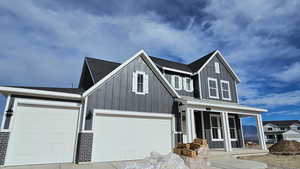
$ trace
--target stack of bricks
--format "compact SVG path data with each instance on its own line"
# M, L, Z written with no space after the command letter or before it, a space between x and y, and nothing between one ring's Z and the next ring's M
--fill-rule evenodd
M201 155L199 150L203 147L208 147L207 140L203 139L196 138L192 143L188 143L184 144L185 143L179 143L174 149L174 153L185 156L195 158L193 157L198 157L196 156Z

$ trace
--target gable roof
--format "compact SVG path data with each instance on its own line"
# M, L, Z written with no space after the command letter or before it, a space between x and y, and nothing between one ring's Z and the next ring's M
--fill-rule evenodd
M23 86L7 86L5 87L19 88L26 89L41 90L45 91L60 92L66 93L77 94L82 94L84 91L84 89L80 88L64 88L48 87L39 87Z
M284 120L280 121L263 121L263 125L269 124L267 123L273 124L280 127L288 127L293 124L298 123L296 124L300 124L300 121L298 120Z
M185 64L172 61L159 58L151 56L150 57L155 64L160 68L164 68L164 67L176 69L192 73L193 72L191 68L187 65Z
M208 54L193 62L188 65L191 69L193 72L197 72L200 68L202 68L203 65L213 56L216 51L216 50Z
M101 80L103 78L108 74L122 64L114 62L104 60L87 57L86 56L85 61L90 72L91 73L94 84Z
M113 75L119 71L124 67L130 63L132 61L138 57L143 57L145 62L150 68L157 77L170 93L173 97L180 98L182 98L181 97L170 84L162 74L158 68L157 67L144 50L141 50L129 59L109 73L99 81L83 93L83 97L85 97L89 95L96 89L100 86L108 79Z

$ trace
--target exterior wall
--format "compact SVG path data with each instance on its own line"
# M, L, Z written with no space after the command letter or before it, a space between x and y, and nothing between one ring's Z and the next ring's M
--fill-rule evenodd
M280 132L284 130L281 130L281 128L274 125L268 124L267 124L263 126L264 132L269 133L267 132L271 133L276 132ZM271 132L270 130L269 132L268 128L272 128Z
M172 85L171 80L171 76L173 75L177 75L183 78L186 77L192 78L191 77L191 76L185 74L177 73L169 71L166 71L165 70L164 75L170 84ZM185 91L183 88L183 79L182 82L182 90L176 90L179 95L186 96L194 97L194 91L190 92ZM195 83L194 79L193 82Z
M141 57L138 57L114 75L109 79L101 86L96 89L88 98L87 113L92 113L93 109L106 109L121 110L130 111L145 112L166 113L170 114L174 112L174 100L172 96L144 61ZM143 95L135 94L132 90L132 79L134 71L144 71L149 77L149 94ZM92 118L87 120L86 121L85 129L89 131L92 127Z
M78 144L77 149L76 162L79 163L86 162L90 162L92 158L92 153L93 137L93 133L79 133L78 138Z
M235 81L234 77L231 74L220 58L219 54L218 56L217 54L206 66L200 73L201 86L202 96L203 99L207 99L220 100L228 102L237 102L237 97ZM209 98L208 87L208 77L215 78L217 79L218 83L219 95L219 99L217 99ZM231 100L232 101L222 100L221 91L221 87L220 80L224 80L229 81L230 84ZM217 62L218 62L220 67L220 72L219 74L215 73L214 63Z
M210 118L210 114L218 114L220 113L204 112L204 120L205 136L208 142L209 148L224 148L224 142L222 141L212 141L211 130ZM235 123L236 123L237 133L237 141L231 141L232 147L233 148L241 148L242 146L242 141L243 141L241 132L240 120L238 116L239 115L234 115L236 120ZM228 115L233 115L231 114L230 114ZM198 121L197 123L199 123Z
M5 161L6 153L9 139L10 133L8 132L0 132L0 166L3 165L4 165Z

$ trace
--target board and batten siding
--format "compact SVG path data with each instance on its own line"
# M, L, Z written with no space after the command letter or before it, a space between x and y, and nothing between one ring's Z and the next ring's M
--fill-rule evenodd
M162 113L166 113L170 114L174 112L174 100L172 96L169 92L141 57L138 57L132 61L111 77L103 84L96 89L92 94L88 96L87 112L91 112L95 109L99 109L122 110L126 111L147 112ZM135 94L137 93L132 92L132 84L133 72L142 71L146 73L149 77L149 93L145 95ZM86 130L90 130L92 126L92 118L86 120L85 127Z
M233 76L220 58L219 54L215 55L200 73L201 82L202 96L203 99L207 99L220 100L230 102L237 102L237 96L236 89L235 80ZM209 98L208 87L208 77L214 78L217 79L218 83L219 99L217 99ZM221 87L220 79L221 80L229 81L230 85L231 99L231 101L226 100L222 100ZM217 62L218 62L220 67L220 72L218 75L215 71L215 68L214 63Z
M185 77L189 77L189 78L193 79L193 83L195 83L195 81L191 76L179 73L177 73L169 71L165 71L164 74L164 75L168 82L172 85L171 80L172 75L177 75L181 77L182 79L182 89L180 90L176 90L179 95L183 96L187 96L194 97L194 91L190 92L185 91L183 87L183 82L184 84L183 78Z

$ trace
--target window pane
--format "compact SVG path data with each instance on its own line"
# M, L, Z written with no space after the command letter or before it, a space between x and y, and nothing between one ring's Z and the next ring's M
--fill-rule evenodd
M211 80L209 80L209 87L216 88L216 82Z
M216 128L212 128L212 131L213 139L218 139L218 129Z
M223 140L224 137L223 130L224 129L220 128L221 132L221 137Z
M176 75L175 78L175 88L179 88L179 79Z
M234 123L234 118L229 118L229 127L231 128L235 128Z
M191 83L190 79L186 79L186 82L187 90L190 90L190 81Z
M229 98L229 91L223 91L223 98Z
M212 96L216 97L217 95L216 89L209 88L211 89L209 89L210 91L210 96Z
M137 85L137 91L139 92L143 92L143 84L144 78L143 74L138 74Z
M229 90L229 87L227 83L222 83L222 89L225 90Z
M218 127L218 125L217 122L218 124L217 119L219 118L213 116L211 117L212 127Z
M230 137L231 139L235 139L236 137L235 133L235 129L230 129Z

